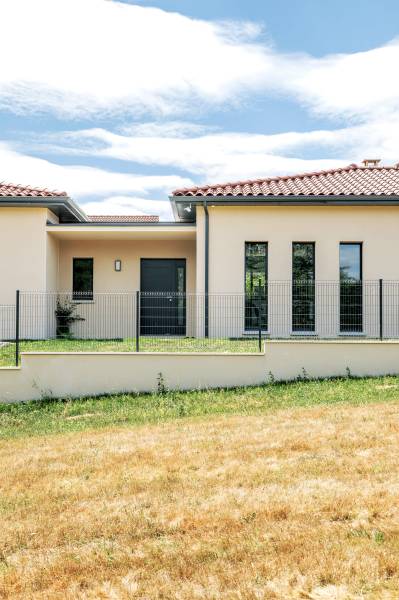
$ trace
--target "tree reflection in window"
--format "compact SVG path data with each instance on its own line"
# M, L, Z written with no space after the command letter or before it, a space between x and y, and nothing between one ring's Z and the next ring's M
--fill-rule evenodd
M262 330L267 330L268 324L268 297L267 274L268 248L266 242L246 242L245 247L245 330L257 330L260 322Z
M361 243L340 243L340 330L342 333L359 332L363 331L363 307L362 274L362 247Z
M294 242L292 248L292 332L307 332L315 330L315 244L312 242Z

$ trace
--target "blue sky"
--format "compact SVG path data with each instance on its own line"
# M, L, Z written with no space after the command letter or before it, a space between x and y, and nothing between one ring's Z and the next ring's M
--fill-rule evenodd
M399 56L399 3L392 0L278 0L200 0L117 1L105 0L1 0L0 19L10 25L0 38L0 180L65 190L91 214L160 214L163 219L170 218L167 196L172 189L208 182L235 180L327 168L375 157L390 165L399 161L399 83L396 75ZM18 45L13 37L18 30Z

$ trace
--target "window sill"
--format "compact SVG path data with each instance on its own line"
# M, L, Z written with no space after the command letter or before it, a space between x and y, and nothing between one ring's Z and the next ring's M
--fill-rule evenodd
M256 330L245 330L243 333L244 336L248 336L259 335L259 329L254 329ZM263 330L262 328L261 333L263 335L268 335L270 334L269 330Z
M318 337L318 333L314 331L309 331L303 330L305 331L291 331L290 335L296 337L294 336L304 337L302 336L311 337Z
M367 337L367 334L363 332L341 332L337 335L339 335L339 337Z

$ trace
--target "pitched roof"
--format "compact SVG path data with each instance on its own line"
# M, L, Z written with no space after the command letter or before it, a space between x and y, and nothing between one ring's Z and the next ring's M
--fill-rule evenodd
M146 222L159 222L159 216L151 215L88 215L89 220L93 222L108 223L126 223L133 222L131 223Z
M26 186L15 184L0 182L0 196L5 197L65 197L68 195L64 192L49 190L46 188L35 188L30 186Z
M346 167L287 176L275 177L221 184L200 186L175 190L173 196L291 196L325 196L350 195L361 196L368 195L399 196L399 164L391 167L382 166L369 167L352 164Z

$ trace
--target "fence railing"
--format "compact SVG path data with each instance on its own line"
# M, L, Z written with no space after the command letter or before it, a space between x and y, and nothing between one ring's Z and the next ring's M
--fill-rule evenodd
M20 351L115 351L160 352L164 351L257 352L262 350L264 340L270 338L339 338L350 336L380 339L399 338L399 281L344 281L269 281L264 287L256 286L250 294L219 294L123 292L95 293L91 295L61 292L16 292L15 304L0 306L0 366L18 364Z

